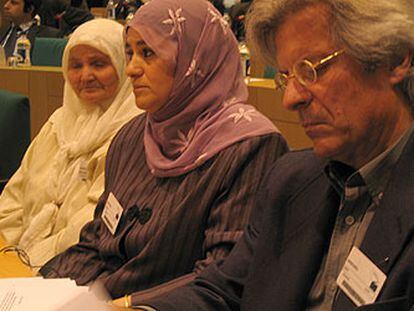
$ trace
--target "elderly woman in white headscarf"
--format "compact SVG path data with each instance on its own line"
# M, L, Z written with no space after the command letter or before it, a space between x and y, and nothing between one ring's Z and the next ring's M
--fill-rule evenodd
M56 111L45 124L26 152L20 167L8 183L0 197L0 232L6 243L18 246L28 254L32 265L38 266L78 241L80 230L84 224L93 218L93 213L104 186L104 169L107 150L113 137L121 126L140 112L136 106L130 82L125 74L125 61L123 37L123 27L116 22L97 18L80 26L73 34L68 42L63 57L63 73L65 80L63 106Z

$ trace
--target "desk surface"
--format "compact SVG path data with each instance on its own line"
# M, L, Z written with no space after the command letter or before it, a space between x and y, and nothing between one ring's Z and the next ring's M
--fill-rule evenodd
M14 67L4 66L0 66L0 70L10 70L21 71L40 72L62 72L62 68L61 67L43 66L18 66Z
M30 277L34 275L30 268L24 265L19 258L16 252L0 252L0 278L23 277ZM0 249L6 246L2 238L0 236Z
M246 80L246 84L250 87L255 87L259 88L275 90L275 83L273 79L267 79L250 77Z

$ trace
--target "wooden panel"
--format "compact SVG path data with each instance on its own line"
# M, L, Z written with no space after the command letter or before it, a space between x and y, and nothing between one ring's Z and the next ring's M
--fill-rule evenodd
M23 94L27 96L29 95L29 83L28 85L29 77L29 72L25 71L16 71L12 69L6 69L0 71L0 87L8 90L12 92L15 92Z
M106 15L106 8L104 7L92 7L91 6L90 11L95 17L103 17L103 19Z
M30 72L29 86L30 90L29 97L31 105L30 104L31 120L31 129L33 133L32 136L33 138L38 132L42 126L47 120L47 106L48 94L46 86L47 86L47 79L45 74L41 72Z
M29 97L30 102L31 124L31 137L34 138L52 113L62 104L64 79L60 68L52 67L38 67L34 66L25 68L21 67L14 68L8 67L0 67L0 88L23 94Z
M306 135L298 120L298 117L296 112L289 111L282 106L282 99L283 93L275 90L274 81L269 79L257 79L251 78L248 83L249 95L248 103L254 106L271 120L279 129L282 133L292 149L300 149L310 147L312 146L312 142Z
M61 72L50 72L46 73L47 80L47 84L48 96L53 96L62 97L63 95L63 91L64 81L63 76Z
M312 142L305 133L303 129L299 124L284 122L285 121L272 120L277 127L288 142L290 149L294 150L295 149L301 149L305 148L312 147Z

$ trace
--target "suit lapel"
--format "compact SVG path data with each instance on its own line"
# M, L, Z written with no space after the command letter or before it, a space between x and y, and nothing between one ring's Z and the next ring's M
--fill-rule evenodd
M412 135L407 143L401 156L395 167L388 184L384 192L384 196L376 210L375 215L368 229L360 248L362 252L368 256L375 265L388 275L405 246L407 241L413 236L414 230L414 207L412 206L414 202L414 135ZM334 311L347 310L355 307L341 290L335 304ZM383 286L386 287L387 283Z
M285 210L286 215L270 216L269 224L264 225L268 230L263 232L261 241L257 248L256 259L249 284L245 291L243 310L300 310L304 308L309 290L312 286L320 265L325 250L329 245L329 239L339 204L338 196L329 185L325 176L321 175L311 186L305 188L303 192L288 202L282 202L281 206L277 206L279 202L275 202L274 211ZM275 227L282 225L282 230L279 230ZM257 297L270 297L265 299L257 299ZM280 220L275 222L276 217Z
M414 135L412 135L409 140L396 166L384 193L384 196L367 231L365 238L361 246L361 250L382 270L387 274L393 265L399 254L403 248L407 239L411 237L414 227L414 209L412 205L414 201Z
M10 24L9 27L5 28L0 34L0 43L3 42L3 41L10 30L11 26Z

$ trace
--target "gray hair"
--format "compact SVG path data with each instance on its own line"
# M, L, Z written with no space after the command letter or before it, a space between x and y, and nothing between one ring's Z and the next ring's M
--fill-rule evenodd
M246 35L249 47L253 57L260 59L267 64L276 65L275 57L277 48L274 42L275 34L280 26L290 14L297 12L310 5L321 3L326 4L330 15L330 32L333 42L346 50L346 52L358 61L368 70L375 70L379 64L386 64L393 66L399 65L408 50L414 55L414 0L408 0L281 0L254 0L246 19ZM412 60L409 73L398 86L410 104L414 106L414 64Z

